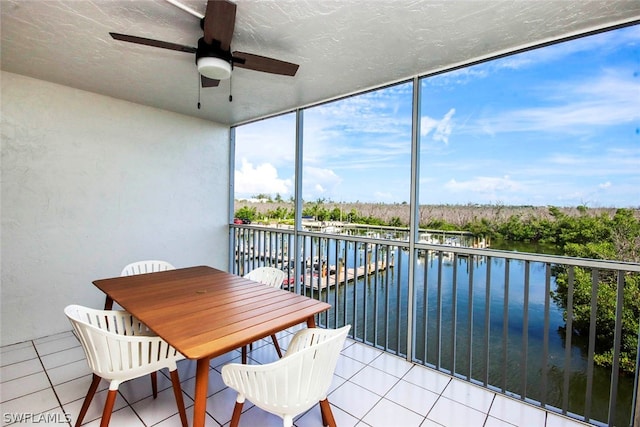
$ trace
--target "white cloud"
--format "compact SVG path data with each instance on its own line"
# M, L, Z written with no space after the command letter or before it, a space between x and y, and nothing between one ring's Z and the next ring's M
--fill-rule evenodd
M268 163L280 169L288 167L295 161L294 157L295 153L295 114L287 114L237 127L235 131L236 133L236 159L247 159L248 162L255 164Z
M579 81L569 79L560 83L551 84L545 87L529 88L546 94L544 101L547 105L543 107L522 108L498 113L491 117L480 118L475 125L469 127L470 132L483 131L490 134L505 132L565 132L575 134L585 132L595 126L612 126L637 122L640 118L640 102L638 81L633 79L631 70L622 69L618 70L607 70L597 78Z
M599 184L598 188L599 187L601 189L605 189L610 188L612 184L610 183L612 182L608 181L607 182Z
M421 117L421 127L420 132L422 137L429 135L433 130L432 137L433 141L441 141L448 145L449 137L452 132L452 118L455 113L455 108L451 108L439 121L428 116Z
M333 192L342 184L342 178L331 169L325 168L319 168L308 166L304 169L303 184L303 200L314 200L319 198L332 197Z
M292 179L285 179L279 178L277 169L269 163L265 163L255 166L243 158L241 168L235 171L235 188L236 196L244 197L259 194L268 194L273 195L277 194L284 195L292 194L293 188L293 183Z
M517 192L523 190L523 185L513 180L507 175L503 177L478 177L465 181L459 181L452 179L445 184L445 188L450 191L457 192L466 192L488 194L495 194L507 192Z
M576 177L613 176L622 177L628 179L634 176L638 176L638 165L640 165L640 148L619 149L621 148L605 149L597 148L596 152L589 151L585 149L583 153L575 153L569 154L553 153L546 157L543 162L543 166L539 166L534 169L521 168L520 172L534 173L540 176L547 175L564 175Z
M463 68L438 75L428 79L423 80L422 84L424 88L433 87L465 85L470 82L488 77L490 74L490 68L484 64L481 64L474 67Z
M308 132L309 136L317 135L319 130L324 134L325 140L329 140L336 136L343 136L347 134L382 134L386 135L402 133L411 128L411 114L399 115L400 105L410 105L412 85L406 83L380 90L369 92L311 108L305 112L305 127L307 131L314 127L314 133Z

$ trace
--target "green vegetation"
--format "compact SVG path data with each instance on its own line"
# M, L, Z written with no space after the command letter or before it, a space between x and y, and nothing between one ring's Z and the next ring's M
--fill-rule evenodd
M420 227L435 230L464 230L481 237L517 242L543 243L555 246L561 254L572 257L640 263L640 211L629 209L590 209L584 206L570 208L522 206L518 207L465 205L461 206L425 206L420 208ZM339 221L382 226L408 227L409 206L405 203L393 205L352 203L338 204L321 199L304 204L302 215L312 217L318 221ZM595 362L603 367L612 365L618 277L614 273L601 271L598 282L597 296ZM624 277L625 288L624 296L620 370L631 374L635 368L640 311L640 274L626 273ZM591 313L592 270L575 267L574 271L573 316L572 322L574 334L588 339ZM262 196L263 203L251 204L239 202L236 217L255 221L261 219L293 224L295 204L283 202L278 196L275 200ZM554 270L557 286L551 297L563 309L566 321L569 278L569 271L564 266L555 266Z
M573 220L563 215L558 215L558 221L563 227L558 227L559 239L564 243L563 252L566 256L594 259L616 260L638 263L640 258L640 222L629 209L619 209L612 218L603 216L588 219L583 216ZM616 313L617 287L618 278L615 273L608 271L600 271L597 293L595 363L602 366L611 366L613 361L613 349ZM624 293L622 317L622 330L620 370L630 374L634 373L637 354L637 338L640 314L640 274L626 273L624 277ZM580 337L588 338L592 303L592 276L590 270L578 267L574 269L573 316L573 330ZM556 303L563 308L565 321L567 317L567 305L569 281L569 271L564 266L557 266L554 272L558 289L552 295Z
M236 218L243 219L247 219L253 221L257 219L258 218L257 209L258 208L254 207L244 206L236 211L234 217Z

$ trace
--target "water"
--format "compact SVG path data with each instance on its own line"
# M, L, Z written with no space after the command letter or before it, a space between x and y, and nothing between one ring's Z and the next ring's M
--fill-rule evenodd
M563 312L548 296L555 288L555 281L545 264L493 257L418 257L415 265L414 312L413 360L462 377L517 398L522 397L545 404L552 408L565 408L570 413L585 415L590 400L589 419L593 421L607 423L611 370L594 366L592 396L586 396L587 370L586 343L573 336L571 350L566 352ZM305 258L324 260L328 266L343 264L343 269L354 268L376 260L392 263L394 267L344 285L334 286L322 291L306 290L309 295L329 302L334 307L319 319L319 323L332 327L350 323L357 338L383 349L407 357L407 321L409 314L409 252L384 245L367 245L328 238L305 237L304 250ZM629 425L633 392L633 377L620 376L614 425ZM494 242L491 247L531 253L557 253L557 248ZM284 252L293 245L286 237L269 249L271 253ZM335 276L314 278L314 283L335 281ZM302 274L308 277L311 269ZM245 265L246 270L256 267Z
M547 284L547 267L543 264L509 260L508 288L505 287L505 269L507 261L503 258L457 258L455 270L452 258L439 262L437 257L418 258L415 270L416 281L414 294L415 312L414 360L466 378L516 397L522 396L558 408L566 407L570 413L585 414L586 400L591 399L590 419L602 422L607 422L610 387L610 369L594 367L593 394L586 397L587 368L586 345L574 336L568 362L565 366L565 335L562 311L547 295L556 288L553 275ZM327 319L330 324L337 317L337 323L352 323L356 334L368 342L401 354L406 354L406 322L408 311L408 253L398 250L394 254L394 268L370 277L324 292L321 297L334 305L335 311L330 312ZM615 425L629 425L634 379L630 376L622 376L619 381ZM346 253L346 268L362 263L364 253L353 245ZM329 264L335 263L335 247L326 252ZM564 402L563 389L568 380L567 402ZM386 253L378 253L378 259L384 259ZM548 357L543 360L545 347ZM357 321L366 317L366 323Z
M552 244L538 243L516 242L501 240L495 240L491 242L491 249L502 250L517 252L541 254L554 255L562 255L562 249Z

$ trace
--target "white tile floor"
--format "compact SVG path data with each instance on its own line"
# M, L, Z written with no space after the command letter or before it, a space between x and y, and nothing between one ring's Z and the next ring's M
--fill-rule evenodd
M340 427L482 426L489 427L524 426L537 427L577 427L586 425L491 392L348 339L338 362L329 396L335 419ZM0 361L0 396L3 425L73 425L91 381L91 374L79 343L70 331L60 334L1 348ZM154 400L151 396L151 388L148 376L121 385L110 425L115 427L152 426L180 426L168 372L158 377L159 396ZM236 394L224 386L220 374L221 366L231 361L239 362L240 352L235 351L212 360L207 409L207 426L229 425ZM186 359L178 364L188 416L192 413L195 378L195 363ZM247 402L240 422L241 426L282 426L280 419L263 411ZM108 384L104 380L84 421L86 426L98 426ZM277 359L275 351L269 339L254 344L250 363L267 363ZM309 427L322 425L318 406L294 420L297 427ZM279 342L285 349L294 330L279 333ZM31 420L15 421L19 416L31 416Z

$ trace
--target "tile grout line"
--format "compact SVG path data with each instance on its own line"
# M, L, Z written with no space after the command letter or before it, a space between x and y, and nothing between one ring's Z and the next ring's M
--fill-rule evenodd
M345 379L345 383L337 388L344 386L344 384L349 383L361 387L357 384L350 381L354 378L354 377L368 366L372 362L365 363L357 359L342 353L345 350L353 346L360 344L359 342L354 340L350 345L342 349L340 353L343 356L347 358L363 364L363 367L355 371L352 375L347 378L338 376ZM349 415L359 420L360 423L366 424L362 419L382 400L382 396L362 417L358 417L344 409L334 404L334 406ZM377 355L372 361L378 358L381 355ZM334 371L334 376L336 375Z
M59 397L52 382L48 372L43 362L37 347L34 340L30 340L36 353L39 362L42 367L43 371L44 372L48 382L58 404L60 409L65 416L67 415ZM71 426L71 422L67 420L67 425Z
M489 420L491 410L495 401L495 399L497 395L496 393L493 393L493 396L491 400L491 404L490 404L486 414L485 423L484 421L483 427L484 425L485 427ZM502 421L504 421L503 419Z
M436 406L437 404L440 400L442 398L446 399L446 398L443 394L447 387L451 384L452 378L449 378L449 380L445 386L439 394L438 392L438 398L437 398L432 406L427 413L425 417L425 420L430 420L428 421L436 422L435 421L428 418L430 414ZM439 424L441 423L436 423Z

